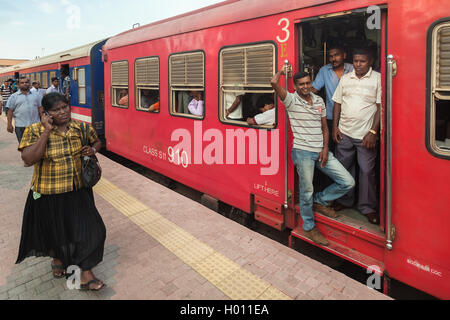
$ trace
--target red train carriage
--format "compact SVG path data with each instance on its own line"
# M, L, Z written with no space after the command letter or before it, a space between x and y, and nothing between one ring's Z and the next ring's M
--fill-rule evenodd
M0 70L0 79L18 78L20 76L26 76L31 82L36 81L40 81L42 89L46 89L52 85L51 79L55 77L59 78L62 87L63 82L63 75L69 75L71 79L70 86L70 101L72 114L72 118L94 125L99 134L103 134L104 126L104 108L103 104L104 94L104 71L101 52L102 47L107 40L98 41L79 47L61 52Z
M273 125L250 127L240 118L227 119L224 105L244 92L242 118L255 115L258 99L274 97L269 78L287 61L297 70L307 69L314 73L326 62L326 46L337 40L349 50L362 45L370 47L378 54L374 67L382 73L384 92L379 167L379 201L381 225L372 227L351 210L335 221L316 213L317 226L328 238L330 245L324 249L364 267L377 269L379 273L396 279L440 298L450 298L450 226L448 181L450 177L450 21L447 4L437 0L374 1L346 0L338 1L288 0L281 3L268 0L232 0L126 32L109 39L104 50L105 71L106 135L108 149L231 205L278 229L292 228L292 237L303 238L298 227L301 221L298 209L298 179L290 157L292 136L281 102L277 100L276 117ZM197 96L196 113L190 111L189 96ZM289 91L294 91L289 80Z

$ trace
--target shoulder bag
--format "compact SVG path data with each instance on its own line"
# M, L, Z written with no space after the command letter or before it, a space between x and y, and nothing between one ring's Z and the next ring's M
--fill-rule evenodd
M101 177L101 168L97 158L94 154L93 156L86 156L82 157L82 179L84 187L91 188L97 184ZM89 146L89 125L83 123L81 124L82 132L82 142L83 146Z

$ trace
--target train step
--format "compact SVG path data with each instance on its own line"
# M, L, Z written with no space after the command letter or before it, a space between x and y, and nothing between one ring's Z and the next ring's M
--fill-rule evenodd
M315 220L317 228L321 231L330 243L328 247L319 246L303 235L301 217L298 205L296 205L296 212L299 222L297 227L292 230L289 242L290 247L292 238L293 237L299 238L322 248L327 251L367 269L371 266L377 266L380 274L382 274L384 269L384 262L385 234L380 230L379 226L370 225L364 222L368 220L359 214L354 216L345 212L339 212L340 217L333 219L325 216L321 214L315 213ZM357 219L363 217L362 221Z
M294 237L302 240L319 247L333 254L356 264L366 269L370 269L374 272L380 275L383 275L384 269L384 264L383 262L350 248L328 238L329 246L322 246L315 243L307 237L303 235L303 231L301 228L297 228L292 230L291 234L289 238L289 247L292 247L292 237Z

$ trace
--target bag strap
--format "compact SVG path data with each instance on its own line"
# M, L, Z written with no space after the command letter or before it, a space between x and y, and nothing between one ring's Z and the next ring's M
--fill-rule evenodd
M89 145L89 135L88 137L89 129L89 125L83 122L81 125L82 129L82 140L83 146L85 146Z

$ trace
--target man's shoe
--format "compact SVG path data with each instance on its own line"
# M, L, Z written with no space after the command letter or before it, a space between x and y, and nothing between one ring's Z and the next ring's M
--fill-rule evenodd
M329 244L329 243L325 237L322 234L315 226L312 230L308 231L303 230L303 234L317 244L318 244L322 246L328 246Z
M351 206L346 206L338 202L335 202L334 206L333 207L335 211L339 211L352 208Z
M374 212L367 214L366 216L368 220L371 224L375 224L378 225L380 224L379 217L378 213Z
M328 217L333 218L337 218L338 216L338 215L335 210L331 207L325 206L318 203L314 203L313 206L313 210L320 213L325 215Z

